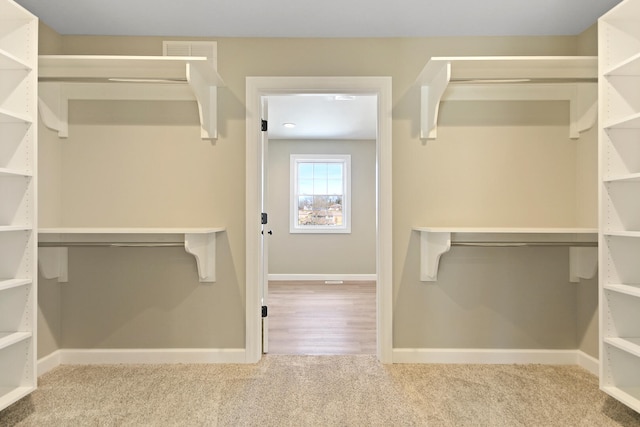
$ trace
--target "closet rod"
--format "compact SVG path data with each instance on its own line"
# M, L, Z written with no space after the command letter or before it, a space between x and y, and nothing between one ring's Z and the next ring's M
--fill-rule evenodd
M38 247L184 247L184 242L39 242Z
M599 242L575 242L569 241L547 242L537 242L533 241L523 242L508 242L474 241L455 241L451 242L451 246L467 246L490 247L515 247L536 246L540 247L553 246L558 246L562 247L566 246L575 247L597 247Z

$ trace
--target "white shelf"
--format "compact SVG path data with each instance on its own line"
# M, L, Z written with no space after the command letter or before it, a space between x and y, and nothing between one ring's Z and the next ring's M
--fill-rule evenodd
M640 53L635 55L610 68L610 69L603 74L606 76L636 76L636 77L640 75Z
M437 135L437 128L439 105L441 101L472 100L504 101L515 100L565 100L570 102L570 138L578 138L580 133L592 127L595 123L597 115L597 56L561 56L557 57L543 56L515 56L513 57L432 57L428 62L417 79L417 83L421 88L421 139L435 139Z
M640 405L637 403L640 402L640 387L625 387L607 386L600 388L608 394L636 411L640 411Z
M186 251L194 256L196 260L200 282L215 282L216 274L216 234L226 230L223 228L40 228L38 232L40 244L39 253L40 268L44 277L50 279L57 278L59 282L68 282L67 248L73 246L143 247L148 246L154 247L183 245Z
M32 119L24 114L20 114L3 109L0 108L0 123L19 123L30 124L32 123Z
M35 389L37 385L36 359L37 323L37 241L33 231L37 226L37 170L36 166L37 152L37 63L38 19L12 0L0 0L0 79L2 90L0 99L0 176L0 252L0 411Z
M217 88L225 85L222 78L218 75L211 61L205 57L143 56L76 56L40 55L39 60L39 111L46 126L57 131L60 137L68 137L68 101L73 100L195 100L198 104L201 127L201 138L206 139L217 139Z
M640 338L621 338L605 337L604 342L610 345L628 353L636 357L640 357Z
M32 15L25 9L14 2L0 2L0 16L2 16L3 20L25 20L29 21L34 19Z
M0 408L4 408L28 395L35 390L35 387L29 386L22 386L12 387L0 386Z
M627 174L619 176L605 177L603 179L604 182L616 183L617 182L639 182L640 180L640 173L634 173L632 174Z
M619 119L613 120L605 124L604 127L606 129L640 129L640 113L636 113Z
M570 247L570 282L578 282L580 278L591 278L595 276L597 265L597 229L587 228L507 228L447 227L414 227L413 230L420 233L420 281L437 281L437 276L440 258L445 253L449 251L452 245L479 246L493 246L506 247L560 245Z
M640 231L606 231L602 233L605 237L609 236L614 237L638 238L640 238Z
M635 410L640 411L640 316L638 309L640 305L640 224L638 220L640 191L640 173L638 159L638 137L640 129L640 97L637 90L637 84L640 80L640 0L624 0L598 20L599 68L601 72L599 79L599 216L603 242L600 253L599 300L600 356L600 389Z
M0 225L0 232L9 232L24 231L28 231L32 230L32 227L21 225L13 225L9 226L5 225L4 226Z
M5 168L0 168L0 176L19 177L31 177L32 173L25 171L11 169Z
M32 70L31 66L24 61L16 57L10 53L4 50L0 49L0 69L25 70Z
M18 343L26 340L32 337L32 332L13 332L9 333L5 332L0 332L0 350L11 346Z
M0 280L0 291L6 290L19 287L22 286L28 285L32 283L32 279L9 279L7 280Z
M607 290L627 295L635 297L640 298L640 286L635 286L624 284L607 284L602 287Z

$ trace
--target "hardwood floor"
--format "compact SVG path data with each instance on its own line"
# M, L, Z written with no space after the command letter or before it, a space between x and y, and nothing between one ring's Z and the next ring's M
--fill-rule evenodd
M376 282L346 282L342 284L326 284L322 282L295 282L291 281L281 282L270 281L268 305L269 309L269 354L299 354L328 355L351 354L376 354Z

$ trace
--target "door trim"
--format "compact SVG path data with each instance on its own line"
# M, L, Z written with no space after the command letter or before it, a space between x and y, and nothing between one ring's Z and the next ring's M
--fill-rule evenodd
M246 281L245 292L246 326L245 344L246 363L257 363L261 358L261 310L259 286L260 274L260 216L261 212L259 178L261 160L259 155L258 146L261 136L260 124L261 116L261 96L307 93L341 93L378 95L378 136L376 144L377 228L376 260L377 290L377 358L383 363L392 363L392 321L393 317L392 290L392 116L391 77L246 77L246 247Z

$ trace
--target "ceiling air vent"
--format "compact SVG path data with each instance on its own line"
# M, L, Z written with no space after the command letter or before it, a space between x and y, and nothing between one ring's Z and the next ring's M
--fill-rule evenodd
M203 56L209 58L216 69L217 67L217 42L213 41L163 41L163 56Z

